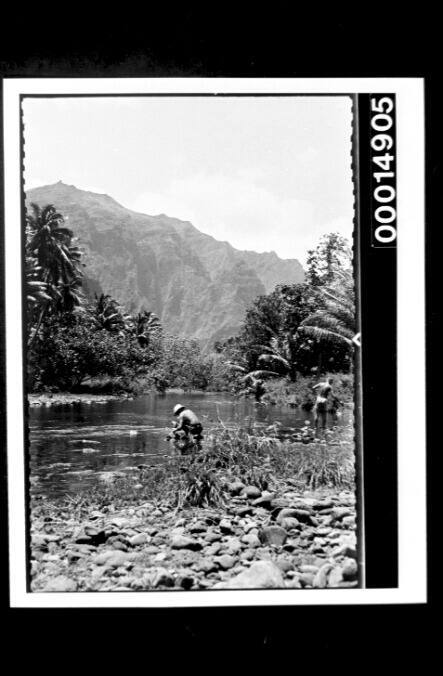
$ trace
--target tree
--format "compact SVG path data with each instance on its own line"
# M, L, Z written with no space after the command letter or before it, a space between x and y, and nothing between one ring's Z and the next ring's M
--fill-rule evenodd
M82 273L80 268L81 252L77 246L73 246L73 232L64 226L64 220L62 215L58 213L53 205L48 205L42 208L33 202L26 216L26 255L35 259L41 275L40 281L45 285L46 300L40 295L42 302L35 325L29 339L30 348L36 339L44 317L50 306L55 303L61 297L58 287L65 285L71 286L75 280L80 280Z
M132 334L136 339L141 347L147 347L149 344L153 335L161 332L161 325L157 316L153 313L149 311L143 311L130 318L130 330Z
M104 329L112 333L119 333L124 334L129 328L129 321L130 319L128 315L124 315L123 310L119 303L108 294L101 293L99 297L95 293L95 300L90 309L92 318L97 329Z
M26 254L25 261L25 273L26 295L28 306L28 312L30 312L37 306L52 300L47 291L47 284L41 280L41 268L38 264L36 258Z
M337 233L331 233L323 236L315 249L308 251L306 280L310 285L315 287L331 283L334 278L336 270L342 266L348 266L352 258L351 250L348 241L344 237Z
M320 341L347 345L352 346L352 339L355 334L355 313L354 284L352 275L349 269L335 271L335 277L332 283L318 290L325 306L306 318L299 327L299 331L311 336Z

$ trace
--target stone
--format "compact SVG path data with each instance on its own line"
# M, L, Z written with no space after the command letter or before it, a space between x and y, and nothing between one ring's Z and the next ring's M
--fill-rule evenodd
M69 562L69 563L73 563L81 559L82 557L83 559L85 555L84 553L80 551L75 551L69 550L66 552L66 556Z
M334 503L333 501L329 499L330 500L325 499L327 500L316 501L312 504L312 508L315 510L321 510L328 509L334 507Z
M163 586L168 587L173 587L175 583L174 577L164 569L158 569L155 574L155 576L152 583L153 587Z
M222 538L221 534L213 532L214 531L210 531L204 536L205 541L211 543L216 542L221 540Z
M343 556L349 558L357 559L357 554L356 549L352 545L344 544L340 546L335 550L334 549L333 555L334 557Z
M239 539L235 537L229 537L225 543L225 546L228 551L228 553L232 554L236 554L242 550L242 545Z
M153 545L149 545L149 546L144 548L143 550L143 554L150 555L154 555L158 553L159 551L159 547Z
M294 588L298 589L302 588L302 585L298 578L293 578L289 580L285 583L286 588Z
M261 543L259 537L258 539L257 535L250 533L248 533L241 537L241 542L245 544L250 548L252 548L259 547Z
M178 586L185 590L189 590L190 589L194 586L195 582L195 578L187 574L183 574L185 575L181 575L177 578L177 582Z
M300 524L298 520L296 518L292 517L287 517L283 519L278 523L282 526L281 527L288 531L290 530L299 528Z
M254 499L262 497L262 492L258 487L251 485L247 486L245 486L242 492L246 497L250 499Z
M276 564L280 569L283 573L288 573L286 572L291 571L294 569L294 565L293 561L287 558L283 557L279 557L276 562Z
M282 546L286 542L288 535L287 531L283 528L279 526L266 526L259 531L259 537L261 542L265 544L270 545Z
M278 509L274 510L274 515L276 515L276 520L279 525L283 519L290 517L291 518L296 518L297 514L297 510L292 508L286 508Z
M246 533L247 533L253 529L257 529L258 528L258 524L254 521L250 521L246 523L243 528L245 532Z
M341 522L344 527L349 528L355 527L356 521L355 517L354 515L344 516Z
M131 546L135 546L144 544L148 542L149 538L146 533L140 533L135 535L129 539Z
M307 573L315 575L318 572L319 568L318 566L308 564L304 564L297 567L301 573Z
M240 558L243 561L251 561L254 557L254 552L252 549L248 548L241 553Z
M112 567L116 568L124 564L129 561L129 555L121 551L113 551L111 550L95 556L94 563L97 565L105 565L108 569L108 567Z
M156 562L161 562L168 558L168 554L165 552L160 552L156 554L155 553L154 560Z
M352 558L347 558L342 562L343 570L343 580L353 580L357 579L358 573L358 568L356 560Z
M231 579L220 582L213 586L217 589L248 589L271 588L285 588L285 584L281 570L271 561L259 561L252 564L250 567Z
M214 561L206 559L202 559L193 565L193 569L197 572L202 572L206 574L214 572L218 569Z
M321 589L326 588L328 580L328 575L333 567L333 565L329 563L326 563L319 569L314 578L312 587Z
M232 524L228 519L222 519L220 522L219 526L222 533L228 534L232 534L234 531Z
M295 551L298 547L299 546L298 541L294 540L287 540L283 546L283 550L284 550L290 553Z
M234 514L241 517L249 515L253 513L253 508L250 506L243 506L245 507L241 507L234 509Z
M311 514L308 510L295 508L291 510L292 512L291 516L297 518L299 522L304 523L311 524Z
M53 578L47 582L43 590L43 591L48 592L72 592L77 591L78 586L76 581L63 575L60 575Z
M347 581L343 581L338 584L338 587L343 588L350 588L357 587L358 585L358 581L356 580L352 581L346 580Z
M41 549L42 551L46 551L47 549L47 539L45 535L32 535L31 542L32 542L32 546L37 549Z
M227 570L233 567L234 566L236 561L234 557L228 554L223 554L223 555L215 557L214 560L223 570Z
M302 586L305 587L309 586L312 587L314 579L314 575L309 573L303 573L299 576L299 580Z
M199 521L195 523L190 525L188 529L190 533L203 533L207 531L207 524L201 521Z
M112 519L110 523L118 528L124 528L128 526L129 524L128 520L124 518L116 517Z
M205 548L204 553L205 551L205 555L211 556L215 555L221 550L222 546L220 543L214 543L209 546Z
M330 587L336 587L343 581L343 577L342 568L338 566L335 566L330 572L328 578L327 586Z
M335 519L336 520L340 520L347 516L355 516L353 510L348 507L335 507L332 513Z
M183 536L178 535L171 539L171 549L189 549L193 551L198 551L202 549L202 545L194 539Z
M255 507L260 507L268 510L272 509L273 499L272 497L266 496L262 496L252 501L252 505Z
M245 484L240 481L234 481L236 482L229 483L227 487L229 492L233 495L237 495L241 493L244 487L245 489Z

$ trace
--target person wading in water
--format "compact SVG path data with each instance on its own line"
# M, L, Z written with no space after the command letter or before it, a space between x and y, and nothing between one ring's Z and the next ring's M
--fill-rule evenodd
M333 378L328 378L328 379L315 385L312 389L317 392L317 398L313 409L315 426L317 431L320 423L323 430L326 428L329 398L332 391Z
M173 413L178 419L175 425L173 432L175 439L179 439L179 433L184 432L187 441L195 441L198 445L202 438L203 428L196 414L191 410L180 404L177 404L174 408Z

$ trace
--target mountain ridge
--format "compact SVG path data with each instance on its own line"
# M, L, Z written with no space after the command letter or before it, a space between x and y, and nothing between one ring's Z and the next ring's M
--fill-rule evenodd
M88 296L102 291L114 297L129 311L137 311L143 308L156 312L167 332L197 340L207 349L217 340L223 340L239 332L247 308L257 296L271 292L277 283L295 283L303 281L304 273L301 264L295 259L280 259L275 252L238 251L229 242L217 240L211 236L198 230L192 223L162 214L152 216L128 209L108 195L85 191L60 181L54 184L34 188L27 191L26 204L34 202L40 205L53 204L64 217L84 252L85 273L84 288Z

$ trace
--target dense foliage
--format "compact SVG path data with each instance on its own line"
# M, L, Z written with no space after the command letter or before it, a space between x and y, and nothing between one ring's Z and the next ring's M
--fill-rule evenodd
M345 239L335 233L323 237L316 249L309 252L307 278L304 284L279 285L271 293L258 297L247 311L240 334L215 345L212 353L204 354L196 341L165 335L155 314L145 309L130 315L107 293L87 299L82 290L82 253L76 244L73 231L65 227L63 219L52 204L42 208L32 204L26 219L26 284L28 331L28 380L30 390L48 389L75 390L87 386L111 386L117 389L137 391L155 388L160 391L170 388L222 390L255 395L258 401L268 392L277 390L271 383L295 383L299 377L351 371L354 325L354 301L351 254Z

